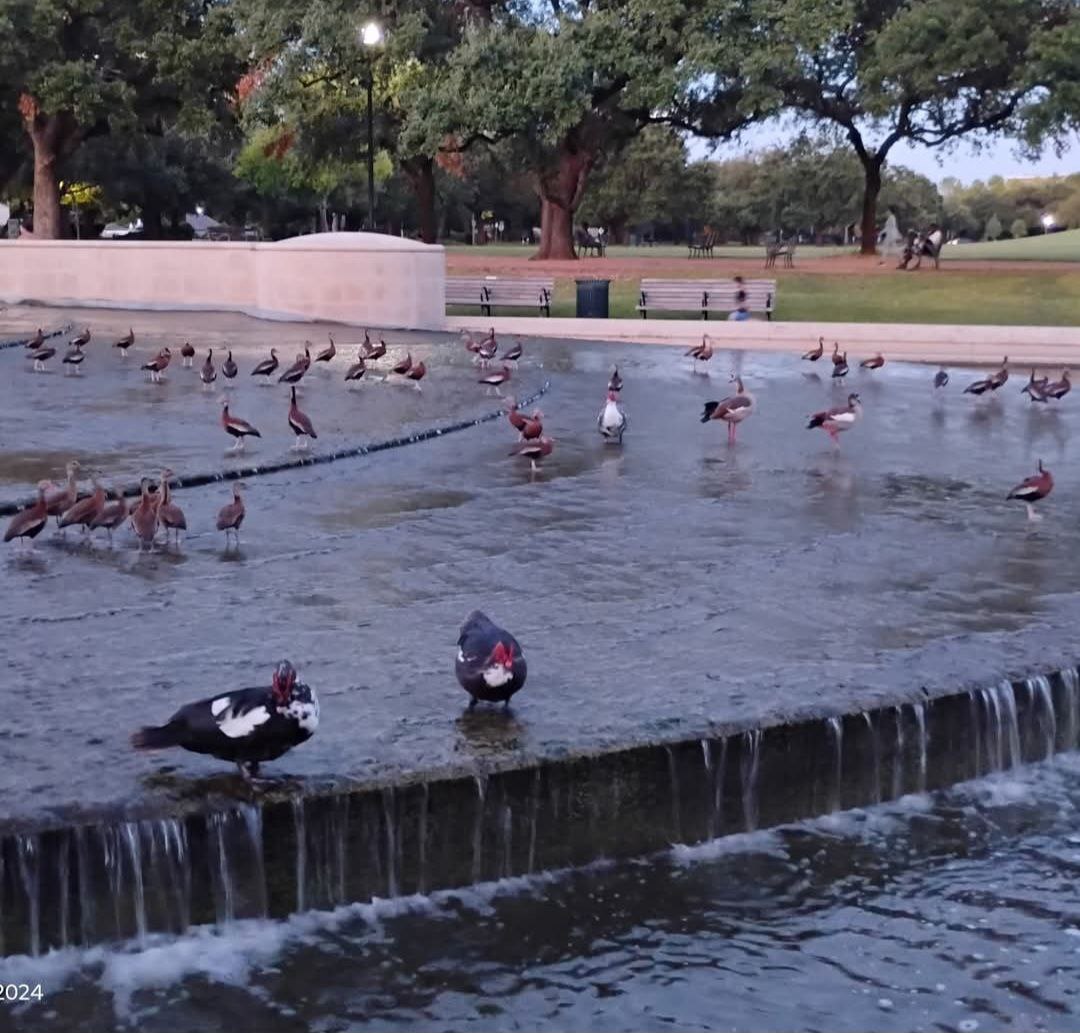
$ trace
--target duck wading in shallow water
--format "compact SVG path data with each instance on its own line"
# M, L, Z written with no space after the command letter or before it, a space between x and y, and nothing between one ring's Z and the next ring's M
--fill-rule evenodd
M850 429L861 418L862 408L858 394L853 393L849 395L847 405L842 407L836 407L813 414L807 425L808 429L822 427L829 435L835 447L839 447L839 433Z
M702 424L716 419L725 422L728 427L728 441L733 444L736 440L737 425L752 414L755 403L754 395L745 390L741 378L733 375L733 380L736 385L736 394L719 401L710 401L705 403L701 419Z
M625 414L618 404L618 394L613 391L608 391L606 401L598 416L597 421L598 430L606 441L621 444L627 424L627 420Z
M1013 489L1007 496L1007 500L1019 500L1025 503L1029 521L1036 521L1041 520L1041 516L1035 512L1034 507L1035 503L1045 498L1052 492L1054 485L1054 480L1051 472L1045 469L1040 458L1036 474L1027 478Z
M511 697L524 686L527 675L527 666L518 642L510 633L494 624L486 615L479 611L473 611L467 618L460 631L455 669L458 681L470 696L469 710L479 701L505 704L508 708Z
M260 764L277 759L296 746L308 740L317 730L320 712L317 696L310 687L298 681L296 671L288 661L283 660L276 666L270 687L246 688L218 694L182 707L164 725L144 727L133 734L131 741L136 750L155 750L176 747L235 763L244 779L250 781L257 778Z

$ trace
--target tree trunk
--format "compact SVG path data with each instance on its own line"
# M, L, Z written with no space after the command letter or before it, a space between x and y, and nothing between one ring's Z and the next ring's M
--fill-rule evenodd
M618 245L626 245L628 237L627 219L623 217L608 220L609 242Z
M868 156L863 162L865 178L861 219L861 255L876 255L877 235L876 219L877 215L877 204L882 185L881 172L882 160L874 156Z
M418 231L421 241L428 244L436 244L437 232L435 200L434 160L428 157L409 158L401 164L408 178L416 199Z
M33 211L34 236L39 239L61 239L65 228L60 200L59 179L59 163L76 141L79 126L68 111L50 115L43 112L32 95L24 93L19 97L18 106L25 129L31 140L34 157Z
M561 145L554 166L543 171L539 176L538 189L541 201L541 242L534 259L576 259L573 244L573 218L583 194L588 175L595 161L595 155L576 146L571 138L566 138Z

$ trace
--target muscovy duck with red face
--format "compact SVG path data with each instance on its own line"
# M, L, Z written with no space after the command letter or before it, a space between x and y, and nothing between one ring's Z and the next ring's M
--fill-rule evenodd
M297 680L296 671L288 661L280 661L274 672L272 686L248 688L221 693L182 707L162 726L142 728L132 735L132 745L138 750L153 750L177 747L236 763L246 781L257 777L260 763L278 758L313 735L319 724L319 703L314 690Z
M527 665L518 642L510 633L499 627L480 611L473 611L466 620L459 635L455 671L459 682L471 697L469 710L479 701L509 704L510 698L523 687L527 674Z

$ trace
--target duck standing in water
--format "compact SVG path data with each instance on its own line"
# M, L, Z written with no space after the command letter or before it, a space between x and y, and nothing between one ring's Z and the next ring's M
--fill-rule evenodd
M826 430L835 446L839 446L838 434L853 427L862 415L862 408L858 394L853 393L849 395L847 406L832 408L812 415L807 425L808 429L820 427Z
M159 492L159 500L157 512L159 521L166 531L166 548L168 547L170 531L174 534L175 542L178 549L180 544L180 532L187 530L186 516L178 505L172 501L170 479L175 475L171 469L165 468L161 474Z
M279 365L279 361L275 347L271 347L270 352L270 357L259 362L251 372L250 376L260 376L268 379L277 369ZM268 380L264 380L263 383L268 383Z
M1051 472L1045 469L1041 460L1038 461L1037 474L1027 478L1017 486L1006 496L1007 500L1017 499L1023 501L1026 507L1029 521L1041 520L1041 516L1034 511L1034 504L1048 496L1052 492L1054 485L1054 480Z
M708 362L713 356L714 352L713 347L707 334L703 334L701 343L688 350L685 355L693 358L693 371L697 372L699 362Z
M184 706L162 726L147 726L134 733L130 741L136 750L145 751L178 747L236 764L242 777L249 782L258 777L260 763L275 760L310 738L318 728L320 712L318 699L313 689L297 680L297 674L291 663L283 659L276 667L270 687L246 688L218 694Z
M618 396L616 392L608 390L606 401L597 418L597 426L600 434L608 441L621 445L627 422L625 414L618 404Z
M1066 369L1063 371L1061 379L1047 384L1044 389L1045 397L1056 400L1061 400L1071 391L1071 383L1069 371Z
M816 347L802 354L801 358L806 361L815 362L821 359L824 352L824 337L819 337L819 341Z
M310 447L310 442L318 437L310 418L298 408L296 400L296 389L294 385L291 390L291 402L288 414L288 423L297 438L292 450L305 450Z
M222 364L221 370L222 374L226 379L231 380L235 378L238 373L238 369L237 365L233 359L232 351L228 350L226 359Z
M49 481L41 481L38 485L38 497L35 503L15 515L11 520L5 532L3 539L5 543L15 540L24 540L30 543L44 528L48 519L46 496L46 491L49 485Z
M109 542L111 547L113 540L113 531L117 528L128 518L129 512L128 504L120 488L114 488L113 493L114 501L105 503L99 515L89 524L91 531L102 528L106 530Z
M836 379L845 377L849 370L846 351L841 354L839 350L838 341L834 345L834 349L832 357L833 368L832 373L832 378Z
M192 368L196 351L193 345L188 340L180 347L180 353L182 360L182 368Z
M737 376L732 376L736 386L736 394L719 401L710 401L705 403L701 419L702 424L719 419L728 425L728 444L735 443L737 435L737 425L752 414L755 403L754 395L745 390L741 378Z
M499 627L480 611L473 611L467 618L459 634L455 671L458 681L470 696L469 710L479 701L501 703L508 707L512 696L523 687L527 676L527 665L518 642L510 633Z
M880 352L871 358L860 361L860 368L870 370L880 369L885 363L884 355Z
M113 346L119 350L121 359L126 359L128 350L134 345L135 337L133 328L129 328L128 334L114 342Z
M945 387L949 382L949 373L943 365L935 375L933 385L935 389L940 389Z
M141 481L141 498L130 514L131 525L140 543L140 552L145 548L153 550L158 524L158 501L151 493L151 479L143 477Z
M202 366L200 372L200 378L203 384L205 390L211 390L213 384L217 377L216 369L213 360L213 350L209 348L207 357Z
M245 485L241 482L236 482L233 487L233 500L220 509L216 523L217 530L225 532L227 550L230 539L230 531L234 535L237 548L239 547L239 530L247 513L241 492Z

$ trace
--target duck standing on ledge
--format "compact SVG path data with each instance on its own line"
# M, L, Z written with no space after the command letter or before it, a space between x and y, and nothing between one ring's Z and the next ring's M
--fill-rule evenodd
M1023 501L1026 507L1029 521L1041 520L1041 516L1034 511L1034 504L1049 495L1053 491L1054 483L1052 474L1045 469L1041 460L1038 461L1037 474L1027 478L1006 496L1007 500L1017 499Z
M807 425L808 429L820 427L826 430L835 446L839 446L838 434L853 427L862 415L862 408L858 394L851 393L846 406L832 408L812 415Z
M598 415L597 424L599 432L606 441L621 445L627 422L625 414L618 404L618 393L608 390L605 404Z
M276 666L270 687L246 688L218 694L182 707L164 725L144 727L132 735L133 748L143 751L178 747L236 764L243 779L250 781L258 777L259 764L277 759L312 736L318 728L320 712L318 697L310 687L297 681L296 670L285 659Z
M478 701L501 703L508 708L511 697L524 686L527 675L527 667L520 645L510 633L499 627L480 611L473 611L467 618L460 631L455 669L458 681L470 696L469 710L473 709Z
M245 446L244 439L248 436L261 437L260 432L248 421L230 415L228 401L223 406L221 422L224 431L235 439L235 443L229 451L242 451Z
M744 389L743 383L740 377L732 376L736 386L736 394L719 401L710 401L705 403L701 419L702 424L716 419L725 422L728 427L728 444L735 443L737 435L737 425L753 413L755 402L754 396Z
M49 481L41 481L38 485L38 497L35 503L15 515L9 523L3 538L5 543L15 540L24 540L30 543L44 528L48 519L47 505L45 496Z
M294 450L308 449L312 440L316 440L318 436L309 417L298 408L296 400L296 390L294 386L291 390L291 402L288 414L288 423L296 438Z

